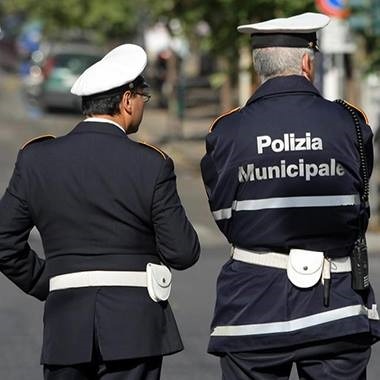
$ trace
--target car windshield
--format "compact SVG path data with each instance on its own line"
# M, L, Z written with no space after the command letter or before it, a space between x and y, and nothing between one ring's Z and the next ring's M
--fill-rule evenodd
M79 54L59 54L54 57L54 66L57 68L68 68L72 73L77 75L81 74L84 70L102 58L95 55L91 55L83 54L77 53Z

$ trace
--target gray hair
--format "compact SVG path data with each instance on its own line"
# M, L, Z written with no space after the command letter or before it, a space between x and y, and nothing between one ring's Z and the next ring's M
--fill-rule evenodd
M302 58L307 53L312 60L314 59L314 50L307 48L272 47L255 49L254 49L252 54L253 56L253 62L256 73L259 75L261 83L262 83L269 79L277 76L294 75L302 75L302 70L301 66Z

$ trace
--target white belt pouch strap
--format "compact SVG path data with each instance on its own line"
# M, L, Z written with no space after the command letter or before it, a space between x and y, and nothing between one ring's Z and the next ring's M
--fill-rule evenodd
M83 271L79 272L69 273L56 276L51 278L49 284L49 290L52 291L73 288L100 286L120 286L143 287L147 287L146 273L142 271Z
M323 252L303 250L301 249L291 249L289 255L275 252L259 252L246 250L234 247L232 247L232 259L248 263L287 270L287 275L289 279L294 285L303 288L314 286L322 276L322 280L330 278L330 273L336 273L351 272L351 266L350 257L345 257L332 259L324 258Z
M289 255L288 263L287 268L287 275L290 281L296 286L302 288L307 288L311 287L317 283L321 278L323 268L324 260L324 256L323 252L298 249L291 249Z
M167 266L148 263L146 267L146 272L142 271L86 271L70 273L56 276L50 279L49 290L52 291L72 288L76 288L98 286L117 286L140 287L146 287L149 295L153 301L157 302L162 301L166 301L169 297L171 289L172 279L172 274Z
M148 263L146 267L147 281L147 286L149 295L153 301L157 302L162 301L166 301L169 297L171 291L172 279L172 274L168 267L161 265L150 263Z

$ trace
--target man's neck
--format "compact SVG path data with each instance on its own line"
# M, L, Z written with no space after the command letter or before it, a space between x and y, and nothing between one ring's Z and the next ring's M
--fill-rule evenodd
M106 114L94 114L92 115L87 117L85 120L90 121L107 121L113 124L124 131L126 134L126 130L124 126L122 121L119 117Z

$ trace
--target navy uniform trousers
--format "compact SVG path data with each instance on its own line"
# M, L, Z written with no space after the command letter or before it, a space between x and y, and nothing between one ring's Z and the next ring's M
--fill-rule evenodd
M225 353L221 358L222 380L282 380L289 379L293 363L295 363L300 380L366 380L366 370L371 351L370 344L370 337L363 334L321 342L313 345L301 345L279 349L263 350L256 352Z
M102 361L76 365L70 367L66 366L62 366L46 365L44 368L44 380L90 380L94 379L105 380L158 380L160 376L162 357L152 357L147 360L137 359L124 360L108 362L102 362Z

